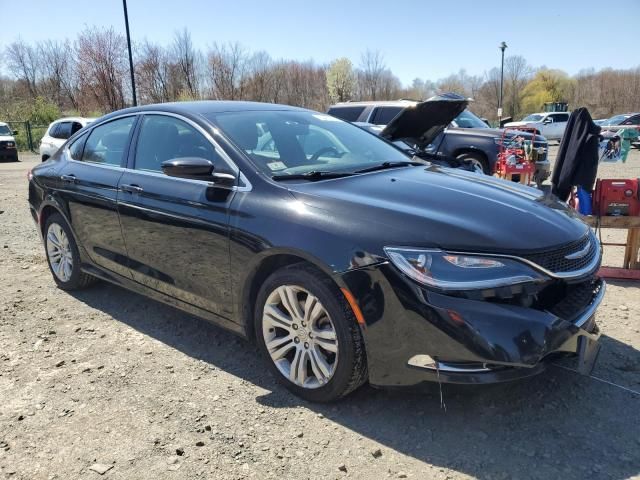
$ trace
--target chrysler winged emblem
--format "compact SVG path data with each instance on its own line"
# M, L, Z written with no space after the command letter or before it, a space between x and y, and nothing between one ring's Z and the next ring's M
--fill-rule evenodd
M580 259L581 258L585 256L590 251L591 245L591 240L588 240L588 241L584 248L578 251L565 256L565 259L570 260Z

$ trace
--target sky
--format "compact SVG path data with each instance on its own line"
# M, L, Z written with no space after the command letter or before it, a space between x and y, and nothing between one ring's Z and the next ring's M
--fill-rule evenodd
M146 39L169 45L176 30L188 27L195 45L203 49L215 42L239 41L249 51L265 50L274 58L305 60L312 59L321 64L346 55L357 66L365 49L378 50L383 54L386 65L406 85L417 77L435 81L464 68L468 74L479 75L500 65L499 43L505 41L508 46L506 55L522 55L531 65L562 69L571 75L588 68L631 68L640 65L640 52L635 42L628 44L623 39L636 38L640 17L640 0L628 0L616 3L619 13L610 3L590 0L539 0L524 2L453 0L446 2L423 0L365 0L227 0L223 1L185 0L128 0L129 20L133 42ZM51 39L74 38L79 31L96 26L113 28L125 32L121 0L84 0L72 2L0 0L0 11L7 13L0 30L0 48L19 37L30 42Z

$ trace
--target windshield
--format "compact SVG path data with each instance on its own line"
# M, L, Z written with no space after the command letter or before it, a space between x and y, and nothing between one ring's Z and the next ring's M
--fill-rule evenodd
M211 120L240 148L242 149L261 171L270 176L277 175L297 175L312 172L349 172L366 168L386 162L405 162L410 160L405 154L379 138L349 123L325 114L310 112L286 111L248 111L244 112L230 112L206 115Z
M524 118L523 121L539 121L543 119L543 115L537 114L531 114Z
M617 115L610 118L602 123L606 126L607 125L617 125L623 122L629 116L625 115Z
M468 110L465 110L455 118L453 122L457 127L464 128L490 128L487 124L474 114Z
M0 125L0 135L12 135L12 133L8 126L6 125Z

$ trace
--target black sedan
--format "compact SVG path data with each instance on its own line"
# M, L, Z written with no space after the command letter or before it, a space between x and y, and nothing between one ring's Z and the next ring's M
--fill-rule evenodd
M296 394L313 401L328 401L344 396L367 381L376 386L411 386L427 381L477 383L501 381L535 375L557 356L577 356L583 372L591 369L599 346L594 314L606 287L596 275L600 262L599 243L588 227L562 204L536 190L468 172L440 167L409 156L388 142L346 122L324 114L288 106L241 102L196 102L146 106L119 111L105 116L73 136L53 157L30 172L29 204L42 238L54 281L63 290L82 288L101 278L200 316L256 342L277 378Z

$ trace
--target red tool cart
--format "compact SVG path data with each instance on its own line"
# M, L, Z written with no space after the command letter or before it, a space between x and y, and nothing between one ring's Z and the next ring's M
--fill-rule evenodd
M535 172L535 159L538 153L534 146L536 131L535 129L526 127L516 128L511 127L503 130L494 173L500 178L508 180L513 180L513 175L518 175L520 184L529 185ZM517 133L520 131L526 131L533 135L529 141Z

